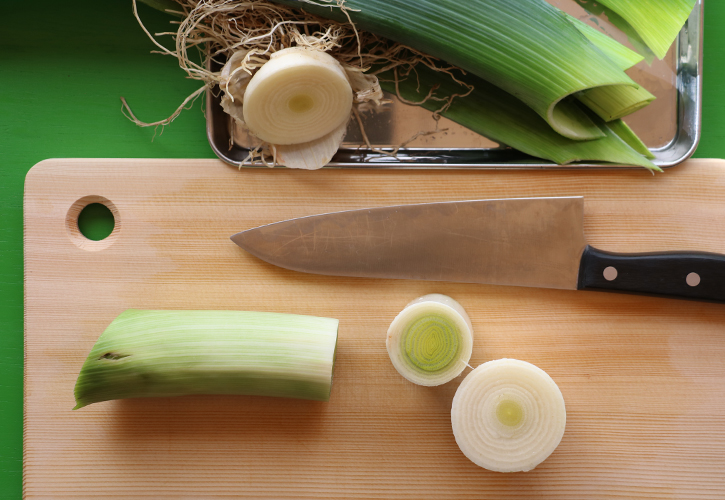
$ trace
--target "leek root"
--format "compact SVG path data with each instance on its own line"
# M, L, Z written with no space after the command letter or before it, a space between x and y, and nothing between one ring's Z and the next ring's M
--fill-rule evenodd
M527 471L533 469L551 455L562 439L566 423L566 411L563 397L556 383L541 369L527 362L511 359L502 359L482 364L468 374L459 387L453 399L451 414L452 427L456 442L465 456L478 465L492 471L505 472Z
M128 310L116 318L103 333L94 346L83 365L75 386L76 409L98 402L122 398L175 396L197 394L263 395L328 401L330 396L338 327L338 319L272 313L225 311L160 311Z
M393 321L388 330L386 345L391 361L398 372L408 380L419 385L434 386L443 384L457 377L466 367L471 355L473 341L471 321L462 306L452 298L439 294L430 294L411 301Z

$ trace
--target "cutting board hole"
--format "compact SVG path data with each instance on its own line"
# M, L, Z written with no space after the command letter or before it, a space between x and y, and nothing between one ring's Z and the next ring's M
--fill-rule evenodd
M78 247L91 251L95 251L104 249L111 245L118 233L120 225L118 211L114 204L107 199L100 196L87 196L76 201L69 209L66 222L71 239Z
M81 234L90 240L97 241L105 239L112 233L115 223L113 215L108 207L101 203L91 203L82 209L78 219L78 226Z

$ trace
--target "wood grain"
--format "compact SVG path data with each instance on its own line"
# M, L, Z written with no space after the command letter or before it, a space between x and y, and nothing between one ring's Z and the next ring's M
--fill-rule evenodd
M264 169L240 171L213 160L66 160L42 161L27 174L25 198L25 380L24 493L26 498L209 499L225 498L392 499L717 499L725 497L725 313L724 305L604 293L308 275L277 268L246 254L228 239L236 231L279 220L322 212L404 203L503 197L585 195L585 235L594 247L619 252L694 250L725 253L725 161L693 160L655 177L643 171L544 171L512 172L323 170L315 172ZM256 397L206 396L110 401L71 412L75 379L94 342L113 318L128 308L260 310L327 316L341 319L338 355L331 399L328 403ZM450 426L450 404L460 379L435 389L415 386L398 375L387 358L384 339L388 325L409 300L433 291L457 298L471 316L476 336L471 365L506 356L530 361L548 372L560 386L568 408L567 428L560 446L548 460L530 473L498 474L476 467L458 451ZM117 224L110 238L90 245L73 227L78 199L109 201Z

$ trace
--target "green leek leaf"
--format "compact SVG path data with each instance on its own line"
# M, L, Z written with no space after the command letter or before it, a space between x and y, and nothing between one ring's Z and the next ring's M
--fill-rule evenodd
M577 98L606 121L609 121L624 117L638 110L643 108L656 98L643 87L636 88L621 86L604 86L583 91L577 94Z
M466 97L456 97L442 115L484 136L532 156L549 160L559 164L566 164L579 161L591 161L640 166L656 171L661 170L641 154L647 149L620 119L607 123L591 113L592 119L602 131L603 138L585 141L576 141L560 135L541 117L521 101L486 81L469 74L463 75L456 74L456 78L474 87L473 91ZM398 90L405 99L419 103L434 86L436 97L444 98L465 93L465 89L451 79L422 65L417 65L413 74L398 83ZM392 93L397 92L393 73L381 73L379 76L382 88ZM442 107L441 101L429 100L421 105L430 110L436 110ZM578 105L576 99L570 98L567 105ZM638 146L637 151L630 146L630 142Z
M694 8L697 0L597 0L602 4L616 12L626 20L638 33L659 59L663 59Z
M572 16L567 14L567 17L578 30L591 42L596 46L608 57L623 70L627 70L644 60L644 56L632 50L618 42L612 38L586 23Z
M620 120L614 120L607 123L607 127L615 133L633 149L648 159L654 159L655 156L627 124L623 120L619 119Z

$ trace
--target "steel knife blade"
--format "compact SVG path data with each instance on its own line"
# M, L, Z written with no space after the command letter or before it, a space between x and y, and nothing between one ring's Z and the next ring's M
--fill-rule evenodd
M584 197L549 197L459 201L380 207L307 216L274 223L243 231L232 236L232 241L251 254L276 266L307 273L344 276L445 281L566 289L615 291L719 302L725 302L725 255L693 251L635 254L618 254L595 249L586 243L583 229Z

